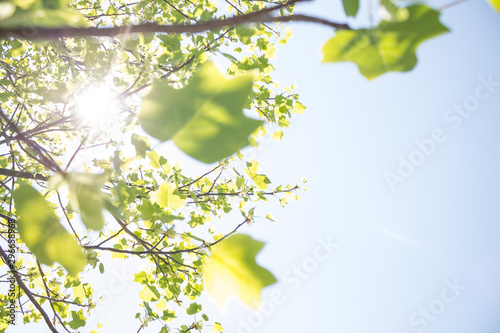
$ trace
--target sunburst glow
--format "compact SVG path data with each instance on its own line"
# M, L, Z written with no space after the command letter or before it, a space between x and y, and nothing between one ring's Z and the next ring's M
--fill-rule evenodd
M103 87L91 87L78 94L75 98L75 103L77 115L81 119L83 123L87 124L93 127L98 127L103 123L107 123L111 122L117 117L119 110L115 97L116 94L110 89Z

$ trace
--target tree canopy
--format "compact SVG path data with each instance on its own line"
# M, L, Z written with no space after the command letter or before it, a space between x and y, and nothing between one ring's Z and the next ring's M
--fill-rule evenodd
M238 232L255 221L256 213L273 221L270 212L258 211L258 202L276 200L283 206L297 199L303 184L274 184L260 169L257 161L245 159L241 152L247 146L257 147L265 137L280 141L293 116L306 110L293 86L282 88L273 76L272 61L279 46L285 44L292 34L286 23L296 21L317 24L333 30L331 39L322 46L323 62L354 62L368 80L390 72L406 72L417 66L416 49L422 42L449 31L439 20L440 12L423 4L399 5L390 0L380 0L377 23L357 30L346 23L295 13L295 6L305 0L278 1L250 0L154 0L124 1L11 0L0 2L0 196L1 262L15 281L17 290L0 295L0 333L13 324L11 307L14 302L18 322L45 325L53 332L87 330L100 331L97 323L86 324L99 302L87 274L90 270L106 271L105 253L126 265L134 257L143 263L134 273L134 281L141 286L138 323L140 330L155 322L160 332L223 331L223 324L204 314L199 299L204 289L222 307L234 293L248 306L258 306L261 289L276 282L276 278L255 260L264 243ZM190 174L172 157L159 154L157 147L168 140L189 157L206 164L205 174ZM221 233L214 222L224 216L238 217L231 232ZM342 0L346 16L356 17L360 5L358 0ZM499 1L491 0L493 8L499 10Z

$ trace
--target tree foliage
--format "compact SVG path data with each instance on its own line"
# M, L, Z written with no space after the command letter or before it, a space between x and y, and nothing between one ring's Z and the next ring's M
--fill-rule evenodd
M249 145L258 146L263 137L282 138L282 128L288 127L293 114L305 110L292 86L281 88L272 75L272 62L278 46L286 43L292 33L281 24L296 21L316 23L337 31L323 47L324 62L353 61L369 80L390 71L410 71L416 64L415 50L420 43L449 30L439 21L439 12L424 5L401 7L388 0L379 2L384 14L377 25L355 30L348 25L293 12L299 0L285 1L142 0L124 1L7 0L0 3L0 113L1 123L0 146L0 210L2 237L8 243L9 219L14 219L18 234L14 275L19 287L18 302L22 307L22 323L43 322L53 331L75 331L86 325L98 301L87 273L92 270L106 271L106 254L125 263L134 257L145 263L134 273L134 281L141 286L138 320L141 328L158 322L162 332L202 330L204 325L216 332L222 331L222 325L209 319L197 301L206 286L209 295L222 305L234 293L250 306L258 303L261 289L277 280L255 260L264 244L236 231L254 222L256 205L263 201L278 200L282 206L298 198L299 185L275 185L259 168L257 161L244 159L241 150ZM207 172L201 175L186 173L173 157L160 155L159 143L170 140L187 155L207 164ZM219 233L213 221L238 211L242 214L229 234ZM0 295L0 333L9 328L9 295ZM357 16L359 0L342 0L346 15ZM11 249L1 243L0 254L5 265L9 263Z

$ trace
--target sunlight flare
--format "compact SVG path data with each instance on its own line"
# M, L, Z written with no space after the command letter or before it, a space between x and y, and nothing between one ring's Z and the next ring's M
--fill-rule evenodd
M83 123L94 127L98 127L103 123L108 123L117 117L119 110L115 96L116 95L111 89L103 87L91 87L85 90L84 90L75 97L75 103L77 116Z

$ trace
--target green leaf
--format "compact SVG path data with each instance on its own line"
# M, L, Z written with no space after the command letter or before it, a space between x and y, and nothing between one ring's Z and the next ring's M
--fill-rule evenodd
M275 277L267 270L257 264L255 258L264 245L264 243L253 239L247 235L237 234L226 239L211 248L211 255L208 261L203 267L203 272L205 279L205 285L210 297L216 301L220 306L224 306L229 296L235 294L239 296L243 302L250 306L257 307L260 301L260 292L263 287L270 285L276 282Z
M32 8L25 10L18 8L16 10L13 14L9 15L9 7L2 6L4 13L0 13L0 27L9 28L20 27L25 26L34 27L34 26L51 28L54 27L62 27L66 26L75 27L90 27L90 22L82 14L75 10L70 8L59 8L55 9L45 8ZM2 20L2 16L6 18Z
M252 177L253 180L258 187L263 190L266 189L271 182L268 177L264 175L254 174Z
M105 196L101 189L101 187L105 179L103 175L99 175L79 173L73 173L69 175L70 197L72 201L79 209L81 214L81 218L84 224L89 228L95 230L101 230L105 223L103 212L103 208L105 204Z
M404 7L402 8L398 7L394 2L394 0L380 0L381 10L380 9L381 16L384 20L391 21L404 21L408 19L408 8Z
M382 74L391 71L402 72L412 70L418 61L415 52L419 44L424 41L448 31L448 29L439 22L439 12L423 5L408 6L409 15L407 20L399 22L382 21L379 26L373 29L347 30L340 31L323 46L324 57L323 62L332 62L351 61L356 63L361 73L368 79L372 79Z
M10 80L6 79L0 79L0 85L6 85L11 86L15 84Z
M160 294L156 288L157 287L151 286L153 285L146 284L143 290L139 292L139 295L140 299L146 302L156 301L160 298Z
M143 128L147 133L162 141L173 140L177 146L187 154L205 163L212 163L229 156L247 145L249 135L261 125L262 121L247 118L242 112L249 102L249 95L252 91L253 75L245 75L229 80L225 79L214 65L209 62L202 66L199 72L193 75L188 85L181 89L175 89L169 86L166 81L155 81L149 94L144 97L140 115L140 121Z
M16 215L19 216L18 227L20 236L23 241L34 254L39 261L47 265L51 265L55 262L59 262L71 275L76 275L82 271L87 262L79 245L75 242L73 238L59 222L59 218L55 214L53 209L40 193L30 186L26 185L22 185L12 193L15 203Z
M192 315L197 313L201 311L202 307L201 305L196 303L197 302L194 302L190 304L189 308L186 309L186 313L189 315Z
M351 16L352 17L356 16L357 13L359 8L359 0L342 0L344 11L347 16Z
M152 193L151 197L153 202L157 203L160 207L164 208L179 209L185 206L185 199L176 189L175 185L164 182L160 185L159 190Z
M247 45L251 44L251 37L252 37L257 34L258 30L256 27L252 26L237 26L235 30L237 35L240 39L240 40L243 44Z
M72 321L71 321L68 323L71 328L74 329L85 326L86 320L82 310L78 310L80 311L71 311Z
M148 139L148 138L138 135L134 133L131 138L131 143L135 146L136 152L136 154L144 158L145 158L146 154L146 151L150 150L150 143Z
M154 151L153 150L145 154L149 157L150 161L149 165L156 169L160 168L163 165L167 163L167 161L164 157L159 155Z
M147 199L143 199L142 202L142 203L138 208L138 209L141 213L141 217L143 220L147 220L153 217L156 212L156 210L151 201Z
M177 234L174 229L175 228L169 228L165 233L165 235L169 238L174 238L178 235Z
M110 189L110 192L117 203L122 205L126 205L133 202L137 197L137 195L141 193L138 189L132 186L128 186L123 180L120 180L116 186Z
M238 63L238 59L233 56L233 55L225 53L221 53L221 54L233 63L236 64Z
M157 317L156 313L154 313L154 312L149 305L149 302L144 301L143 304L147 311L147 314L148 316Z

